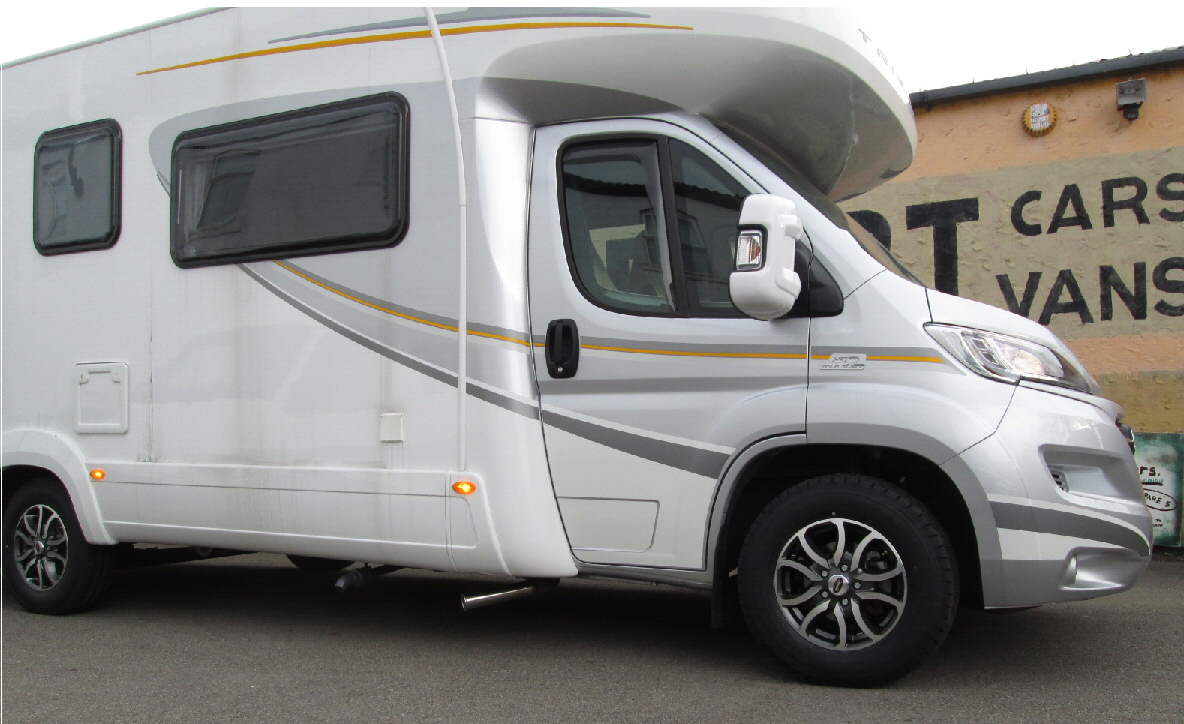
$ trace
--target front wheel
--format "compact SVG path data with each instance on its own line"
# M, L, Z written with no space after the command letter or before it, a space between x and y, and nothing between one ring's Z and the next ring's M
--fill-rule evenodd
M93 605L103 590L111 563L113 546L94 546L85 540L68 496L53 479L40 479L29 483L16 492L4 511L3 534L3 571L13 595L24 608L35 613L62 614L82 610Z
M945 638L953 622L960 592L955 557L947 534L922 503L898 487L870 476L839 474L810 479L773 498L754 522L742 547L738 572L741 604L750 629L802 678L848 686L875 686L895 680L918 666Z

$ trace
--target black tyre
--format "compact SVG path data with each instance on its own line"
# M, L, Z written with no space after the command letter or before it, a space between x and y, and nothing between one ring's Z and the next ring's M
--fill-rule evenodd
M875 686L891 682L914 669L943 642L953 622L959 599L959 582L954 553L947 534L923 504L900 488L878 479L861 475L837 474L811 479L789 489L769 502L750 528L741 551L738 574L741 606L751 631L798 675L811 681L848 686Z
M18 490L3 512L3 572L13 595L24 608L34 613L61 614L79 611L93 606L103 591L112 560L113 546L90 545L84 537L67 494L55 479L47 478L30 482Z
M350 565L353 561L294 555L287 556L291 563L302 570L313 572L320 572L325 573L338 571Z

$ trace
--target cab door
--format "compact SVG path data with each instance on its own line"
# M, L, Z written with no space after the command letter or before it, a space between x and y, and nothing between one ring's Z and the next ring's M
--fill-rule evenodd
M536 132L528 261L531 328L544 434L554 488L573 553L585 563L704 569L707 525L717 483L730 457L741 447L771 433L804 431L809 319L795 318L764 322L746 317L732 306L728 291L740 207L747 194L764 192L752 178L698 135L672 122L638 119L617 119L542 127ZM750 413L774 389L776 431Z

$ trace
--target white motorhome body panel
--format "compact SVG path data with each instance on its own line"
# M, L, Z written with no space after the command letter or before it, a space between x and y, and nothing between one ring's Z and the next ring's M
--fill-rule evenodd
M445 492L450 483L448 472L410 472L376 469L152 464L94 461L108 473L111 482L96 486L109 530L120 539L148 542L177 543L330 556L350 560L420 560L431 567L449 568L445 514Z
M5 330L10 341L53 329L33 354L5 357L6 433L31 424L72 430L77 404L76 363L126 359L131 417L126 435L82 435L78 442L87 464L108 466L107 481L93 484L102 516L117 539L235 546L415 565L529 575L574 574L546 471L523 332L475 337L471 365L503 404L470 402L471 468L456 473L458 198L447 103L436 52L429 41L341 49L331 63L297 54L137 76L190 53L223 56L298 30L284 25L293 18L371 21L391 18L390 10L319 11L301 14L229 10L5 69L5 91L24 100L5 109L5 186L30 209L31 149L39 133L96 117L116 117L123 125L123 235L110 251L45 258L30 245L29 216L5 213ZM181 270L169 259L169 182L173 138L184 131L391 90L401 93L410 105L410 227L396 248ZM512 255L487 253L479 202L469 231L479 258L470 262L479 278L498 259L494 293L478 296L472 330L525 330L524 270ZM512 225L492 235L503 245L522 242L526 189L510 200L490 183L488 209L513 204ZM517 146L494 134L484 146L509 152L526 177L528 128L513 123ZM399 442L382 442L378 422L385 413L403 414L404 434ZM478 480L479 494L458 500L449 480ZM342 475L380 481L367 490L342 490ZM42 93L46 74L73 79ZM519 520L499 539L492 522ZM91 490L84 469L75 484Z

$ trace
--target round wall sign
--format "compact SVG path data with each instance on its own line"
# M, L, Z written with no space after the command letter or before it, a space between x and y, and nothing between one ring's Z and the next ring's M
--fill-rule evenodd
M1022 116L1022 120L1025 131L1033 136L1042 136L1050 132L1055 125L1057 116L1055 108L1051 104L1043 103L1034 103L1025 109Z

